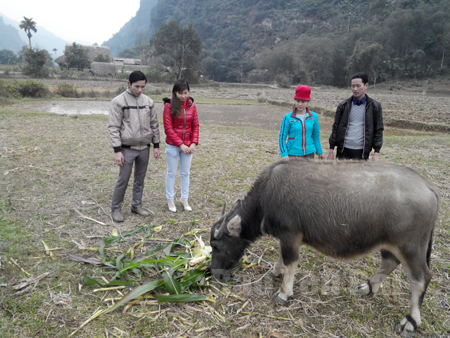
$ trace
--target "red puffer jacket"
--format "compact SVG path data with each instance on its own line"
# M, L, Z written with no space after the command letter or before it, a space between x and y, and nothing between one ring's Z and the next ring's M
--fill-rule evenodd
M166 143L171 145L178 146L184 145L189 146L193 143L199 144L199 125L197 111L193 98L189 97L186 104L186 108L184 109L182 114L175 118L170 115L171 106L170 102L171 102L170 98L164 98L164 126L166 137Z

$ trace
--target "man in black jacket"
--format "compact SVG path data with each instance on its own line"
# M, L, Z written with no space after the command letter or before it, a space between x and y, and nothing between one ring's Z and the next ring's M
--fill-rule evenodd
M334 148L337 147L336 155L337 159L349 159L368 160L370 152L374 150L372 160L377 161L379 158L379 153L382 146L384 129L381 104L366 95L366 91L369 85L367 75L363 73L357 73L352 77L351 84L353 96L346 100L340 103L336 110L335 119L329 141L330 147L327 159L334 160Z

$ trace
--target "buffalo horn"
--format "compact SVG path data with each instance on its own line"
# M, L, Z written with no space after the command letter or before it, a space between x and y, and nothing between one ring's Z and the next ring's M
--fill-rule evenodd
M216 239L220 239L222 237L224 230L226 226L226 217L224 217L223 221L220 226L214 233L214 238Z
M226 204L226 202L225 202L222 209L221 214L221 216L223 216L225 212Z

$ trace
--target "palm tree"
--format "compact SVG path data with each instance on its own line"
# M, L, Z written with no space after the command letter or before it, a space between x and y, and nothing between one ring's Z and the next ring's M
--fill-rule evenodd
M31 38L32 36L31 31L36 32L37 32L36 26L36 22L33 21L32 18L28 18L24 16L24 20L22 20L19 27L25 31L26 32L29 39L29 46L30 50L32 48L31 43Z

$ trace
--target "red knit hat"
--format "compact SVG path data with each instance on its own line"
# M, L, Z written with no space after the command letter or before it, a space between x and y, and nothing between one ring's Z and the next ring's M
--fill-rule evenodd
M294 97L294 100L310 101L311 99L310 97L311 89L309 86L305 85L301 85L296 88L296 93Z

